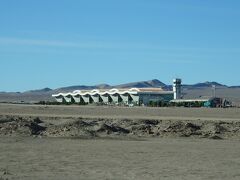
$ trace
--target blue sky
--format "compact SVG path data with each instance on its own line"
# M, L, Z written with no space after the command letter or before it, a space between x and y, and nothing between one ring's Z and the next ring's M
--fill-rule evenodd
M90 0L86 1L80 0L43 0L39 1L27 0L1 0L0 5L0 63L1 67L0 76L0 91L23 91L31 89L38 89L46 87L55 88L64 86L85 84L90 85L105 83L112 84L117 84L142 80L158 79L170 85L174 77L181 77L186 84L208 81L216 81L229 85L240 85L239 71L240 63L240 0L213 0L209 1L183 0L104 0Z

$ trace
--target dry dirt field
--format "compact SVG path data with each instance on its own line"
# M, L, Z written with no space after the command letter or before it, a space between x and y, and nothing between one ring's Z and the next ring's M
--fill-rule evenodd
M98 118L116 118L147 119L161 119L192 120L197 120L201 119L206 120L240 120L240 108L221 109L195 108L158 108L136 107L125 107L103 106L53 106L31 105L26 105L4 104L0 104L0 115L12 115L27 116L50 117L58 117L62 118L67 117Z
M131 108L117 107L69 106L45 106L0 104L0 180L11 179L171 179L175 180L182 179L240 179L240 109L217 109L155 108L135 107Z

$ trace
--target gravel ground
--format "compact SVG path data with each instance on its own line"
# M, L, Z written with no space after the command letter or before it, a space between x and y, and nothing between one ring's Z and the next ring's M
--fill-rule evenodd
M216 140L180 138L168 139L151 138L143 140L89 139L44 138L27 138L13 137L11 138L0 138L1 153L0 154L0 178L5 179L22 179L26 180L37 179L85 179L146 179L195 180L218 180L222 179L231 180L240 180L240 175L239 171L240 165L240 145L239 141L227 140L216 141Z

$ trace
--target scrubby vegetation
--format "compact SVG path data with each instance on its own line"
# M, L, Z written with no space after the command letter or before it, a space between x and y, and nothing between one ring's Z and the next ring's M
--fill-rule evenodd
M51 101L40 101L37 103L34 104L45 105L87 105L88 103L81 102L81 103L67 102L63 102L59 103L61 102Z
M196 102L174 102L156 101L150 101L149 104L148 104L144 106L153 107L204 107L204 102L194 101ZM62 103L54 101L40 101L37 103L34 104L45 105L89 105L89 103L82 102L78 103L74 102L62 102ZM116 103L118 104L111 103L107 104L100 102L98 103L90 103L98 106L102 106L106 105L111 106L111 105L120 106L139 106L142 104L132 103L128 104L122 103Z

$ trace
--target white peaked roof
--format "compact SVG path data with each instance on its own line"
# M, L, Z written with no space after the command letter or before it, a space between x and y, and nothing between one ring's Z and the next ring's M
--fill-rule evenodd
M101 95L110 94L108 95L119 94L121 95L126 94L138 94L140 92L158 92L162 93L167 91L164 91L160 88L137 88L123 89L119 89L113 88L115 89L94 89L89 91L83 90L76 90L72 92L66 93L60 93L51 95L54 97L63 96L74 96L81 95L79 96L92 95L90 96L97 95Z
M134 94L138 94L136 93L140 91L140 90L136 88L134 88L123 90L115 89L116 88L112 89L109 89L111 90L105 89L94 89L89 91L83 90L76 90L71 93L60 93L52 95L53 97L64 96L70 96L68 95L74 96L79 95L83 96L88 95L97 95L95 94L103 95L108 94L112 95L117 93L120 94L127 94L125 93Z

